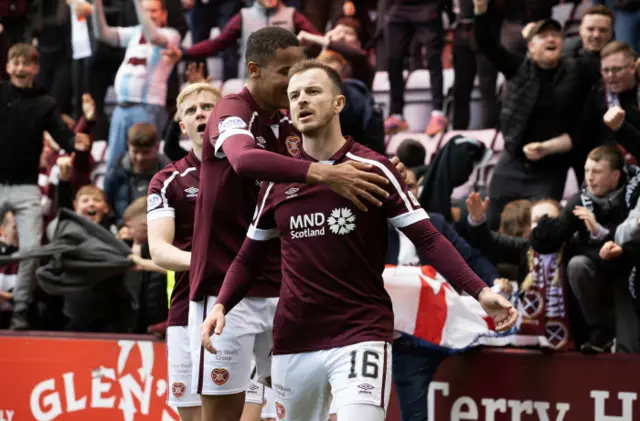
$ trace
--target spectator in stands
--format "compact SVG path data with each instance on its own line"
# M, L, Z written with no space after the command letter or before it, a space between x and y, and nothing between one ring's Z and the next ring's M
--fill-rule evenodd
M636 159L640 159L640 116L638 90L638 81L634 67L637 55L629 45L619 41L613 41L603 48L600 54L602 79L590 92L584 105L584 112L573 136L581 147L579 152L588 146L596 147L600 144L619 144ZM583 158L589 153L585 152Z
M385 122L385 129L388 133L392 133L408 129L408 125L403 116L404 108L404 85L403 72L404 56L408 53L411 41L415 35L427 49L427 64L430 76L430 90L432 97L432 111L426 130L427 135L432 136L445 130L448 124L448 120L444 113L444 83L442 61L442 53L444 46L444 30L442 22L443 3L437 0L420 1L414 0L396 0L386 16L386 25L385 32L390 90L390 107L389 116Z
M151 123L137 123L130 128L127 139L128 151L121 159L117 166L107 170L104 183L105 193L109 204L115 213L118 223L122 222L123 215L126 208L135 200L146 195L149 183L154 174L170 162L166 157L159 152L159 142L156 129Z
M350 65L340 54L331 50L325 50L318 57L319 61L331 67L343 76L343 93L346 99L346 104L340 115L340 122L343 135L352 137L356 141L381 154L385 154L385 140L384 123L382 113L376 105L371 91L363 81L344 77L350 73L346 68Z
M41 169L39 181L40 186L43 191L43 213L45 226L56 216L58 207L56 199L61 173L60 162L67 164L67 160L73 163L71 172L72 182L70 186L68 208L72 209L71 202L74 194L80 187L92 183L91 177L95 164L89 148L85 151L79 151L69 154L59 148L47 132L45 132L45 148L51 148L46 145L55 145L55 151L52 151L41 165ZM95 111L95 105L90 95L86 93L83 97L83 106L84 114L76 124L73 120L67 121L68 125L77 133L83 133L90 136L98 118Z
M66 319L65 330L88 332L132 333L136 322L137 308L131 301L133 286L126 283L124 275L118 274L97 283L87 280L87 286L78 285L75 292L65 294L63 312ZM78 191L73 202L73 209L75 213L86 218L95 224L107 227L106 217L108 209L103 191L94 185L86 185ZM49 232L53 233L58 220L54 220L49 228ZM130 258L138 266L138 261L131 254ZM62 281L65 275L63 271L60 275ZM135 270L141 270L135 266Z
M489 187L489 224L492 229L497 226L500 213L506 203L522 198L533 199L550 198L558 201L562 198L569 162L567 154L572 148L571 134L580 109L579 94L593 85L599 76L581 67L579 61L561 58L562 41L560 24L554 20L538 21L528 33L528 55L524 56L507 50L492 38L489 18L487 14L488 0L474 0L475 17L475 34L479 48L509 81L507 94L503 102L500 127L504 137L505 147L494 170Z
M134 333L147 333L149 327L166 322L168 313L168 303L166 270L154 264L149 251L146 214L147 204L147 197L143 196L135 200L125 210L123 218L127 231L127 239L132 245L132 253L130 257L135 264L134 271L126 275L125 282L136 291L139 298L137 321L134 328Z
M358 80L365 84L368 89L372 90L373 81L375 74L375 69L370 62L367 51L363 50L359 35L359 23L353 19L348 18L344 18L338 21L337 26L323 36L309 33L305 31L301 31L298 35L302 46L311 45L321 46L324 51L335 52L345 60L343 67L335 69L342 75L343 79L350 80Z
M486 222L486 213L488 205L487 199L482 200L480 194L472 191L465 202L468 210L469 240L476 247L499 262L499 269L503 278L514 280L521 284L530 272L528 253L531 247L528 237L531 231L537 224L541 217L546 215L552 218L558 218L563 210L557 201L549 200L542 200L532 203L526 200L519 200L509 203L504 209L501 215L500 228L497 232L490 230ZM514 270L500 268L505 264L515 267ZM510 287L500 280L501 287L508 289Z
M620 151L614 146L600 146L589 153L585 166L586 185L568 201L561 218L554 220L542 218L531 234L531 244L537 252L544 253L555 252L575 235L577 240L567 265L567 279L578 300L583 315L589 328L589 341L580 348L586 352L604 352L611 347L614 334L617 339L617 352L638 351L637 324L631 325L627 319L628 306L624 302L630 303L627 291L620 279L621 274L617 267L599 258L599 251L605 240L612 237L618 225L624 221L631 208L635 207L639 195L640 167L624 166L624 159ZM612 311L615 310L615 329Z
M267 26L278 26L295 33L302 31L314 34L321 35L319 31L310 23L306 17L291 7L287 7L279 0L256 0L252 6L244 8L232 18L217 37L213 39L207 39L198 43L187 49L180 49L177 45L167 49L162 53L172 61L200 59L218 54L236 43L240 41L240 53L244 58L246 47L246 43L249 35L257 30ZM246 79L246 66L243 59L238 64L238 73L240 78Z
M41 195L37 184L38 180L40 157L43 147L43 132L48 130L58 145L69 152L89 149L89 137L84 134L74 134L63 121L57 108L55 99L42 90L33 86L33 82L39 71L38 51L28 44L17 44L10 49L6 72L10 75L10 82L0 82L0 134L0 150L0 208L9 208L15 213L21 250L31 249L39 246L42 233L42 220ZM36 259L21 263L14 295L14 314L11 328L18 329L27 329L29 325L28 320L28 312L35 284Z
M614 16L612 11L603 5L593 5L586 9L580 23L579 32L579 37L573 37L565 38L563 42L563 56L575 59L580 59L590 69L596 69L600 73L600 53L604 46L611 41L613 34ZM587 141L578 133L576 137L577 141L571 152L572 164L578 183L582 184L584 177L584 164L587 154L597 145ZM589 90L579 93L580 104L585 104L589 95ZM523 30L526 34L527 27ZM580 129L580 123L576 127Z
M611 10L615 11L615 27L616 39L626 43L633 47L636 52L640 53L640 3L636 0L595 0L594 3L604 4Z
M453 117L452 126L454 130L469 130L470 118L470 102L476 76L477 74L481 101L482 117L481 128L490 128L496 126L498 114L498 105L496 93L497 72L495 67L484 54L479 53L475 39L473 25L473 0L459 0L454 6L457 17L453 40L453 64L455 75L453 90Z
M613 28L615 20L613 12L605 6L600 4L596 4L586 9L580 23L579 33L579 37L566 39L563 44L563 55L569 57L589 56L598 68L600 64L600 51L613 39Z
M128 49L116 77L114 86L118 103L112 115L109 136L109 155L107 161L107 169L115 168L126 149L127 132L136 123L153 123L159 133L163 130L166 119L165 105L167 90L167 81L174 65L160 58L161 48L176 47L180 44L180 35L176 29L166 27L168 15L164 0L134 0L137 14L140 25L126 28L108 26L105 19L102 0L96 0L93 18L95 37L108 44Z
M36 79L37 85L47 90L56 100L61 111L66 114L72 114L71 44L69 41L71 37L71 29L69 8L64 0L34 0L30 6L25 34L25 42L32 43L35 39L40 55L40 71Z
M7 329L10 324L13 307L13 291L15 287L18 267L18 263L11 263L0 265L0 329ZM9 210L5 209L0 215L0 255L6 256L12 254L18 250L18 238L15 215Z
M404 139L397 149L396 154L400 162L404 163L407 168L413 168L413 169L425 166L426 162L426 150L423 144L414 139ZM415 194L417 198L420 195ZM421 175L415 174L419 177Z
M242 7L242 3L235 0L218 0L214 1L204 0L182 0L183 7L188 11L190 32L191 31L192 44L196 44L209 39L213 28L224 28L233 16L237 14ZM240 59L237 46L232 45L224 50L221 54L223 61L223 81L238 77L238 63Z

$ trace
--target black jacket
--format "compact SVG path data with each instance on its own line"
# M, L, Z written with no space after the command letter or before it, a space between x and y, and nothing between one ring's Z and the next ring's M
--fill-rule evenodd
M434 157L425 174L419 201L422 207L428 212L436 212L442 214L447 221L452 221L451 210L451 195L454 189L468 181L477 162L483 157L485 150L484 144L474 139L470 139L459 135L453 137Z
M477 225L468 224L469 240L471 244L481 250L496 261L501 263L505 263L517 266L517 282L522 283L529 272L527 258L527 252L530 247L529 241L525 238L506 235L490 230L488 225L485 221L484 223Z
M40 156L43 148L43 132L48 131L56 142L68 152L72 152L74 148L75 134L67 126L61 118L55 99L40 88L21 89L14 86L9 82L0 82L0 184L38 184Z
M543 217L532 231L530 238L532 247L539 253L549 253L558 251L563 244L573 239L574 247L569 250L570 255L580 254L588 256L597 262L603 262L599 257L599 250L604 242L613 238L617 226L625 220L630 209L634 208L638 198L638 183L640 179L640 168L632 166L626 166L619 188L603 197L596 197L590 194L585 187L569 199L560 218L554 219ZM583 221L573 214L573 210L577 206L591 207L597 222L610 232L607 236L596 240L592 238Z
M128 287L123 281L125 272L133 265L127 256L132 252L124 242L117 239L107 230L83 217L77 215L67 209L61 209L58 215L58 222L53 239L48 245L25 252L14 253L10 256L0 256L0 264L35 258L40 259L43 264L36 273L40 287L49 295L64 297L64 312L69 321L68 329L75 331L112 332L132 332L135 322L136 310L133 305L137 300L136 291Z

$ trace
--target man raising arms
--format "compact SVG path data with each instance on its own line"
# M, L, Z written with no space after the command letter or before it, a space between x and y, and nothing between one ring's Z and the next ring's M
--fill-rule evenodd
M383 206L364 212L326 186L297 183L263 183L255 216L240 252L229 269L212 312L202 325L201 342L209 352L221 351L216 346L226 324L243 313L242 305L236 305L258 284L261 263L271 247L279 245L270 239L280 238L282 258L282 285L274 322L272 375L278 418L287 421L304 421L325 419L332 396L339 421L384 421L391 385L391 345L394 325L391 301L384 287L382 276L387 244L387 220L413 241L422 257L430 261L451 282L477 299L494 321L498 330L509 329L517 320L517 312L508 301L492 291L473 273L453 247L428 221L428 216L408 190L395 168L386 158L342 136L339 121L339 114L345 103L340 75L332 69L315 61L306 61L291 68L288 92L294 124L302 134L301 161L333 167L351 161L367 163L374 167L374 171L390 181L385 187L390 196Z
M260 181L285 181L314 184L322 183L351 201L360 209L366 209L363 202L367 201L378 207L382 204L374 195L384 199L389 194L377 184L386 185L387 179L371 172L369 164L353 163L331 166L295 159L301 148L300 138L279 110L288 108L287 86L289 69L304 57L296 35L277 27L267 27L253 33L247 41L246 60L249 78L245 89L238 94L225 97L216 105L205 130L201 168L201 178L196 206L190 276L189 331L193 364L192 391L201 395L204 420L239 421L251 372L251 360L255 356L257 377L263 379L270 376L271 331L281 278L279 252L277 245L262 264L254 286L229 319L225 334L215 338L218 354L206 353L200 345L200 325L211 310L228 269L240 249L257 203Z

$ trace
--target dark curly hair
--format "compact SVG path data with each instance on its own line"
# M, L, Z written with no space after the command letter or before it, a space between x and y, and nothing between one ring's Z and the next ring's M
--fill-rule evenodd
M245 56L246 63L255 62L262 66L266 66L273 57L278 49L285 49L289 47L299 47L300 43L297 37L289 31L282 28L272 26L260 29L252 33L247 40L247 46Z

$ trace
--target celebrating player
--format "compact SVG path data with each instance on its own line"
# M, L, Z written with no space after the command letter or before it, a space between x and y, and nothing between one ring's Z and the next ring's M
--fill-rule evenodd
M280 286L280 268L279 249L276 245L262 264L253 288L227 319L226 333L215 338L216 354L207 353L200 345L200 326L210 312L228 269L239 250L251 221L259 191L259 180L322 184L346 198L360 209L366 209L365 203L380 207L388 194L380 185L386 185L387 179L369 171L372 165L352 162L331 166L294 159L302 147L299 135L293 129L288 118L278 112L289 107L287 94L288 70L304 57L296 36L282 28L266 27L253 33L247 40L246 59L249 77L246 87L239 94L226 96L217 105L208 122L204 137L199 191L196 206L190 273L189 331L193 365L192 391L201 395L204 420L238 421L241 415L251 369L251 359L255 356L257 377L262 380L270 376L270 353L272 345L272 324Z
M188 86L178 95L177 104L182 132L188 135L191 141L192 149L186 157L165 167L152 178L148 190L147 206L148 234L150 250L154 263L168 270L177 271L169 309L167 335L169 388L168 393L168 403L177 408L182 421L199 421L201 417L200 397L191 391L192 364L187 326L189 305L189 269L191 257L191 245L196 198L198 194L203 137L207 121L216 104L221 100L221 93L208 83L196 83Z
M342 136L338 115L345 105L340 75L334 70L316 61L306 61L291 68L288 91L293 122L302 135L301 161L318 163L330 167L353 161L371 164L377 173L389 180L386 188L390 196L383 206L364 212L323 185L307 185L299 183L263 183L254 220L238 255L229 269L212 312L202 325L201 338L203 346L211 352L219 351L217 335L210 339L212 333L224 335L231 319L243 314L243 306L237 305L258 282L261 263L271 247L280 245L282 257L282 285L274 322L272 383L276 398L276 411L280 420L303 421L326 419L331 394L340 421L384 421L391 385L391 345L394 323L391 301L384 287L382 276L387 244L387 220L402 231L415 245L420 254L451 282L477 299L501 331L515 324L517 313L510 303L487 287L470 269L452 246L431 224L426 213L409 191L393 165L384 157Z

